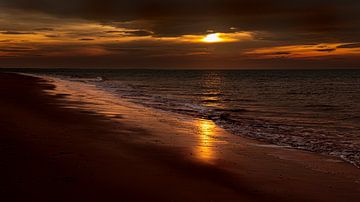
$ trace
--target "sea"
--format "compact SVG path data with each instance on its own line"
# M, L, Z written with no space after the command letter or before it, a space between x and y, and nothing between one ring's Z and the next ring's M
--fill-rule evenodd
M90 83L123 99L143 106L165 111L169 111L197 118L210 120L234 135L238 135L276 145L290 147L338 157L358 167L360 166L360 70L125 70L103 69L19 69L14 71L59 77L80 82Z

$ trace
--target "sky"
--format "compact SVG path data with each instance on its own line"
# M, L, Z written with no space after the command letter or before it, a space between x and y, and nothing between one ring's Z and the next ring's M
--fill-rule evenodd
M360 1L355 0L165 0L18 0L0 0L0 67L96 68L155 68L174 69L178 68L197 69L277 69L360 68Z

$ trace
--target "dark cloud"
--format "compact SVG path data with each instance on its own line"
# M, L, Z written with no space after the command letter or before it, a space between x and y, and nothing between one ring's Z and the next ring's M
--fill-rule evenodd
M4 32L0 32L1 34L12 35L22 35L33 34L37 34L34 32L28 32L14 31L2 31Z
M290 52L280 51L282 52L278 52L272 53L275 55L288 55L292 53Z
M350 44L347 44L338 46L337 48L360 48L360 43L354 43Z
M336 48L326 48L324 49L318 49L315 51L324 52L331 52L336 51Z
M345 34L353 33L352 37L359 35L360 23L360 1L352 0L237 0L170 0L166 1L162 0L127 0L123 1L113 0L80 0L64 1L42 0L2 0L1 5L19 9L40 11L64 17L77 17L87 19L96 20L105 23L109 23L129 21L145 21L148 29L161 36L177 36L183 34L205 33L209 28L219 32L228 32L233 31L230 27L235 27L240 30L281 31L295 34L299 31L318 33L317 37L328 37L334 39L341 37L345 38ZM327 32L329 35L322 35Z
M47 36L45 37L51 38L55 38L59 37L59 35L49 34L44 36Z
M96 39L91 38L82 38L78 40L83 41L92 41Z
M53 28L35 28L34 31L55 31L55 29Z
M118 34L116 33L120 34L124 32L122 31L106 31L105 33L114 34Z
M16 41L21 44L26 42L37 48L29 51L8 48L5 44L1 51L13 54L27 52L17 58L12 56L0 56L5 59L0 61L0 66L16 66L21 63L31 66L39 66L78 67L82 66L93 67L180 67L247 67L262 66L283 67L296 66L300 67L319 66L359 66L359 56L354 54L326 57L314 60L307 58L290 58L295 51L288 49L276 49L276 47L302 47L306 45L312 45L311 51L319 51L318 55L335 54L342 51L335 51L341 48L360 48L360 1L355 0L172 0L59 0L0 0L0 9L16 10L18 12L4 20L1 34L10 35L38 34L39 41L31 41L31 37L24 36L22 41ZM232 33L237 32L251 32L252 39L228 43L206 44L166 40L162 41L162 37L177 37L185 35L206 35L210 29L216 32ZM270 48L266 56L275 56L271 59L257 58L252 58L245 53L253 50ZM54 44L47 44L46 40L40 42L42 35L55 40L49 40ZM90 53L99 51L99 55L89 57L86 53ZM346 44L335 47L331 45L318 46L318 44ZM5 39L1 44L13 42ZM28 15L33 18L26 21ZM90 43L80 42L96 40ZM40 61L38 56L43 56Z
M24 50L12 49L0 49L0 52L24 52Z

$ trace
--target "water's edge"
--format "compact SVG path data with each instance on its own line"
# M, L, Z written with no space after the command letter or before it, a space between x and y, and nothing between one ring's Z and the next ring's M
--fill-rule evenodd
M313 141L320 141L312 139L310 134L307 141L299 140L297 134L291 135L293 132L279 125L265 122L261 120L252 119L250 120L244 119L240 120L234 119L225 112L223 111L205 111L202 113L195 114L185 110L174 110L170 111L173 112L197 118L207 119L212 121L222 128L233 134L275 145L294 148L296 149L318 153L336 157L350 163L360 169L360 151L350 151L339 149L334 149L333 145L320 144ZM28 75L40 77L46 79L46 77L52 77L66 80L68 79L74 82L90 83L102 90L117 95L118 99L123 99L129 102L142 105L144 107L148 107L166 111L165 109L153 106L133 100L122 97L112 90L101 85L101 78L95 78L91 80L75 81L73 79L62 76L48 75L34 74L28 74ZM305 130L299 129L298 133L309 133ZM322 135L326 136L326 132Z

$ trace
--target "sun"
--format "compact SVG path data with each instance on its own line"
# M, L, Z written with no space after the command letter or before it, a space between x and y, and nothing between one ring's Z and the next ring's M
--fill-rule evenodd
M212 33L214 34L209 34L205 36L202 40L203 42L210 43L214 43L223 41L223 39L221 38L219 33Z

